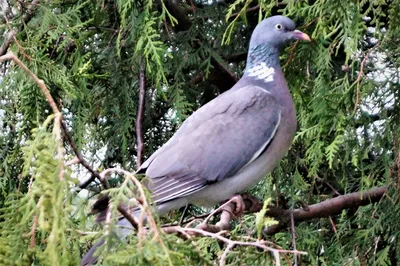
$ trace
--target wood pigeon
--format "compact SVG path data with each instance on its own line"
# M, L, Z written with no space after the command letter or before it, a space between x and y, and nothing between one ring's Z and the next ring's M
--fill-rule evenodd
M273 16L262 21L255 29L251 37L246 66L243 76L233 87L196 111L186 120L169 141L146 160L137 172L146 174L149 180L147 187L151 191L155 210L160 215L172 210L191 204L206 206L213 206L253 186L269 173L287 152L296 132L296 115L294 105L280 65L279 50L288 42L294 40L310 40L308 35L295 29L295 23L289 18L282 16ZM94 255L96 248L104 242L100 241L82 258L81 265L93 264L97 259ZM131 224L124 218L117 222L121 226L120 235L125 236L130 233Z

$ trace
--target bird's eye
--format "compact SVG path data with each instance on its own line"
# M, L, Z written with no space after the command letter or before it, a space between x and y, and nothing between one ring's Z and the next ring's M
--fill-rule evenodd
M282 30L283 28L284 27L280 24L276 24L276 26L275 26L277 30Z

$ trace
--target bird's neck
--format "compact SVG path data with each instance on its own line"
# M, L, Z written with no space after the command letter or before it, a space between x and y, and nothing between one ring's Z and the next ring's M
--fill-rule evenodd
M246 68L244 74L246 76L253 77L257 79L261 79L266 82L270 82L273 81L273 77L275 73L275 71L280 69L279 53L279 49L266 45L256 45L250 47L249 50L247 59Z

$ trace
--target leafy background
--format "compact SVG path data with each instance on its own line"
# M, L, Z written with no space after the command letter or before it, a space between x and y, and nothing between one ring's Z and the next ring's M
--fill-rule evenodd
M2 13L0 27L0 56L11 50L45 83L63 114L63 119L76 145L92 168L100 172L105 168L120 167L134 172L138 152L136 128L141 68L145 73L145 109L142 123L145 159L166 142L190 113L230 88L240 77L244 68L249 38L253 29L262 18L281 13L296 21L298 28L311 36L312 43L294 43L282 53L282 65L297 108L299 126L295 140L289 153L276 170L250 192L261 199L272 199L272 203L285 209L299 208L303 204L314 204L336 196L389 184L389 189L381 200L366 206L349 208L334 216L296 223L297 249L309 253L297 259L300 265L397 265L400 257L398 192L399 172L399 128L400 2L396 0L344 1L266 1L261 0L211 1L194 0L64 1L10 1L0 1ZM0 265L75 265L94 239L111 231L107 227L95 225L93 216L88 216L90 202L103 187L95 180L81 193L74 185L91 176L82 165L64 165L75 156L69 141L64 138L65 157L61 162L65 167L64 176L60 180L60 160L57 156L57 141L52 131L54 119L49 105L38 87L20 67L7 61L1 64L0 91L0 241ZM204 265L217 263L224 249L216 240L202 237L187 243L174 235L161 235L166 248L162 250L151 234L138 244L138 237L131 236L129 245L120 243L103 252L105 265L129 264L150 265ZM273 263L273 255L250 247L233 249L226 262L233 265L267 265ZM248 215L232 224L231 238L256 237L255 215ZM120 175L110 179L115 202L127 198L127 184ZM285 228L274 235L265 237L285 249L293 249L292 234ZM162 223L179 218L179 210L158 221ZM192 215L205 210L193 208Z

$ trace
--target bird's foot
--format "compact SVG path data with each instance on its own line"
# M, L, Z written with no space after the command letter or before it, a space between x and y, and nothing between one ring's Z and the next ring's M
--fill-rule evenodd
M225 203L223 204L227 207L228 204L233 204L235 205L234 208L223 208L223 210L230 211L234 212L232 214L236 217L241 217L244 213L246 209L246 206L244 201L241 195L237 194L238 195L235 195L229 200Z
M253 213L258 212L262 209L263 205L263 202L260 202L260 200L254 196L250 194L246 193L242 193L241 196L244 202L245 206L245 212L248 213Z

